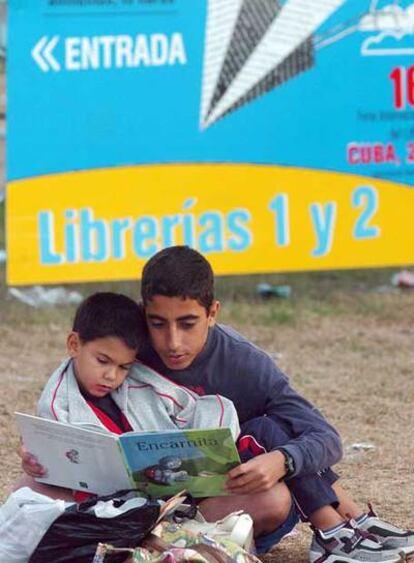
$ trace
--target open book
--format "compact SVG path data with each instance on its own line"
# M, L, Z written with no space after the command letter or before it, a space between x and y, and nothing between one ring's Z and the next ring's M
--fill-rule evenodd
M224 486L228 471L239 464L240 460L230 429L224 428L157 431L153 432L129 432L119 436L85 425L80 426L57 422L21 413L16 413L17 422L27 448L48 471L47 476L36 479L40 482L98 494L107 494L126 488L137 488L154 497L171 496L184 489L196 497L227 495Z

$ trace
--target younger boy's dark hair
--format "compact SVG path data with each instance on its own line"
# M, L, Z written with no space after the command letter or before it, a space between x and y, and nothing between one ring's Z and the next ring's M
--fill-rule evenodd
M98 292L88 297L79 305L74 318L72 330L78 333L81 341L85 343L101 338L108 337L116 337L120 339L131 349L138 350L142 343L145 337L146 327L142 309L137 303L125 295L109 292Z
M154 296L159 295L194 299L209 312L214 299L214 275L210 264L199 252L187 246L174 246L163 249L153 256L146 264L143 270L141 285L141 294L144 305L148 303Z

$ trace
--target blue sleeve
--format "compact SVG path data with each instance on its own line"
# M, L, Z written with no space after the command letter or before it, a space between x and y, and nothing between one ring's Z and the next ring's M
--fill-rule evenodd
M292 388L287 377L280 371L269 356L259 349L252 349L249 354L245 355L243 365L239 367L239 373L246 384L242 386L247 404L255 402L258 409L254 416L266 415L270 417L292 438L283 448L293 456L295 463L295 475L300 475L318 472L337 463L342 457L342 448L340 436L334 427L328 423L319 410Z

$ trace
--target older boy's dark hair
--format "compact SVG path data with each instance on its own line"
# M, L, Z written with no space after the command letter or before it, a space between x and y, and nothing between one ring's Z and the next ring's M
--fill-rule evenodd
M81 341L85 343L101 338L108 337L116 337L120 339L131 349L138 350L144 339L146 329L142 309L137 303L125 295L109 292L98 292L88 297L79 305L74 318L72 330L78 333Z
M199 252L187 246L174 246L163 249L153 256L146 264L143 270L141 285L141 294L144 305L148 303L154 296L159 295L194 299L209 312L214 299L214 275L210 264Z

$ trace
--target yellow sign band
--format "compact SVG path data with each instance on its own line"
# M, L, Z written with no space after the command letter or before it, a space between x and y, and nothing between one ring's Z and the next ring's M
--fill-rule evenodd
M407 186L383 180L332 172L273 166L226 164L174 164L166 165L136 166L59 174L9 182L7 199L8 284L77 282L94 280L137 279L146 260L162 247L187 243L207 256L217 274L232 274L394 265L412 262L414 233L411 227L414 191Z

